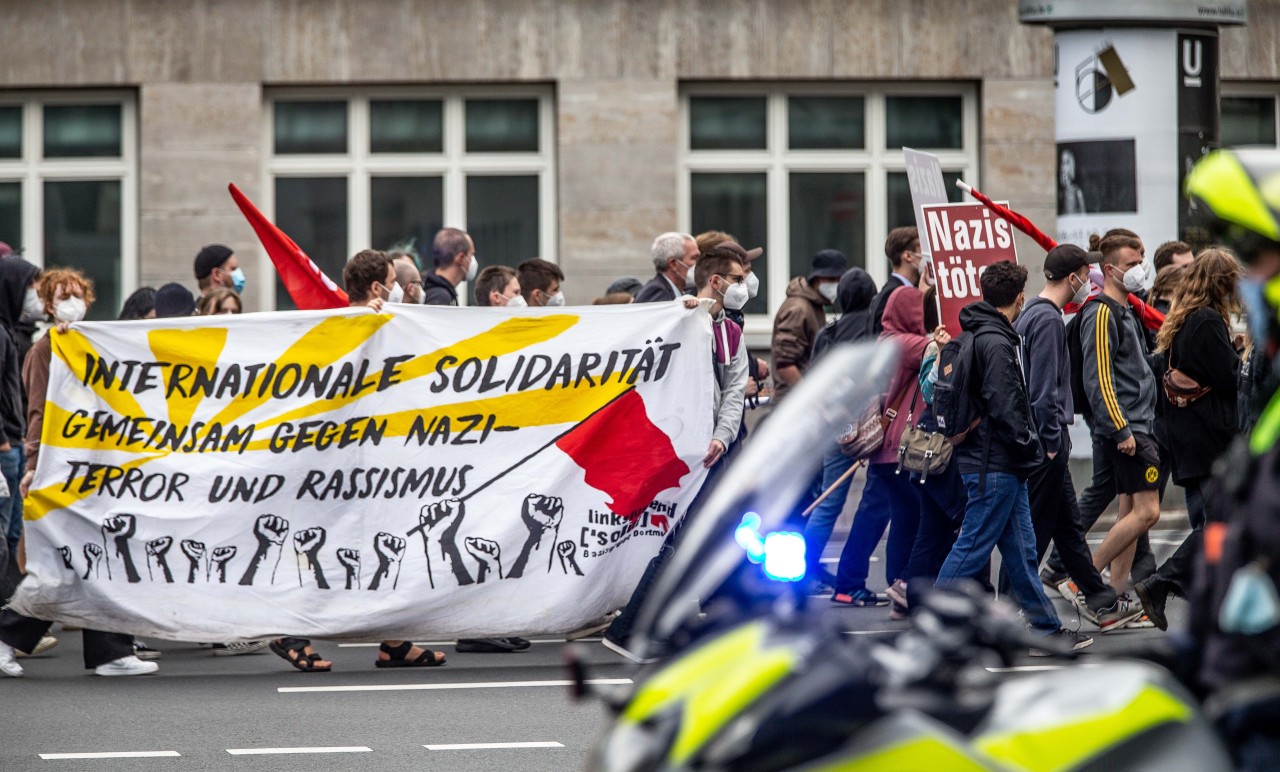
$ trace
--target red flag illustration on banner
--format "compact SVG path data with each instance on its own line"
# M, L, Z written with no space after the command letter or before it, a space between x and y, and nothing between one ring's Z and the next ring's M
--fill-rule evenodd
M230 194L249 222L276 268L284 285L297 307L302 310L316 310L348 307L349 299L345 291L324 274L321 270L291 238L266 218L246 196L233 184L228 184Z
M956 180L956 186L968 193L995 213L1016 227L1047 251L1057 246L1057 242L1038 228L1025 216L994 201L984 194L961 180ZM1132 292L1128 297L1129 302L1146 328L1157 332L1165 320L1164 314L1146 304ZM1070 304L1062 310L1069 314L1078 311L1080 307Z
M660 492L678 486L689 468L677 455L670 438L649 419L643 400L635 389L630 389L556 440L555 444L585 470L585 483L610 496L609 509L616 514L633 518L646 509Z

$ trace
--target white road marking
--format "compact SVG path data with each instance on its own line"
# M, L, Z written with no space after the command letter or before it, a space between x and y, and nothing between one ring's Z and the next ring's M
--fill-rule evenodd
M900 630L857 630L853 631L843 631L843 634L850 635L873 635L899 633L903 631Z
M515 749L534 748L563 748L563 744L551 741L543 742L509 742L454 744L430 744L422 746L431 751L454 750Z
M1093 664L1085 663L1068 665L1064 664L1050 665L1036 665L1016 666L1004 668L1000 667L989 667L985 668L988 672L997 673L1032 672L1039 672L1059 670L1069 668L1093 668L1100 667L1100 664Z
M571 680L548 680L543 681L475 682L449 683L360 685L309 687L278 687L277 693L352 692L416 690L439 690L536 687L563 687L573 685ZM621 678L619 679L589 679L584 682L589 685L622 685L634 683L631 679Z
M47 760L86 759L127 758L168 757L180 757L179 753L175 751L124 751L122 752L60 753L40 753L39 758Z
M321 746L317 747L250 748L226 749L229 754L236 755L296 754L341 753L372 752L371 748L364 746Z
M415 641L414 645L421 647L437 647L454 645L456 640L446 641ZM375 648L380 646L380 642L365 642L363 643L344 643L336 644L340 648ZM531 640L532 644L561 644L571 642L564 638ZM585 643L598 642L602 639L598 637L579 638L572 642L581 642Z

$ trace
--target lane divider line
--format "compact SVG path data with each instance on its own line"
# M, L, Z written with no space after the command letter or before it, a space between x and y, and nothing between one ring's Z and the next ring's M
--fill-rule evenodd
M442 690L537 687L564 687L572 685L572 680L547 680L542 681L476 682L408 684L390 684L302 687L277 687L277 693L354 692L418 690ZM632 679L619 678L617 679L589 679L584 682L589 685L618 685L633 684Z
M92 759L124 758L180 757L179 752L167 750L165 751L132 751L110 752L62 753L40 753L39 758L47 760Z
M427 744L422 747L434 751L459 750L517 749L538 748L564 748L562 743L551 741L543 742L505 742L483 743L445 744Z
M375 648L380 646L380 642L364 642L360 643L337 643L338 648ZM455 645L456 641L451 640L447 641L414 641L414 645L421 647L433 646L434 647ZM532 644L563 644L569 642L566 638L556 638L558 639L532 640ZM589 643L602 641L601 637L588 637L577 639L573 642Z
M268 748L248 748L226 749L227 753L234 755L300 754L339 753L372 752L371 748L364 746L319 746L315 747L290 747Z

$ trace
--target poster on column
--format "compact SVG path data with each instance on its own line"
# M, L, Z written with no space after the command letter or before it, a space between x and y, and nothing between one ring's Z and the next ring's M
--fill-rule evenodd
M397 306L393 314L354 309L78 325L52 338L53 355L38 467L25 510L28 576L12 603L23 615L176 640L227 640L285 635L359 639L539 634L567 631L623 605L664 538L684 515L706 475L701 463L713 430L710 321L706 313L670 303L639 306L509 310Z
M954 337L963 330L959 320L961 310L966 306L981 299L979 277L988 265L1003 261L1018 262L1012 229L1008 222L992 213L990 209L980 203L929 204L923 207L925 225L933 250L933 264L935 272L940 321Z

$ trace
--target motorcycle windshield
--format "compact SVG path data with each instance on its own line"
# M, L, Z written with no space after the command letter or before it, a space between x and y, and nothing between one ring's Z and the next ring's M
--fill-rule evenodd
M640 609L631 640L639 656L646 656L656 644L669 639L698 609L698 604L721 586L744 560L744 550L734 539L735 529L749 511L759 516L758 532L763 535L781 529L823 460L823 454L857 417L885 391L899 355L896 345L882 342L838 346L829 350L758 429L712 490L701 510L689 513L674 553Z

